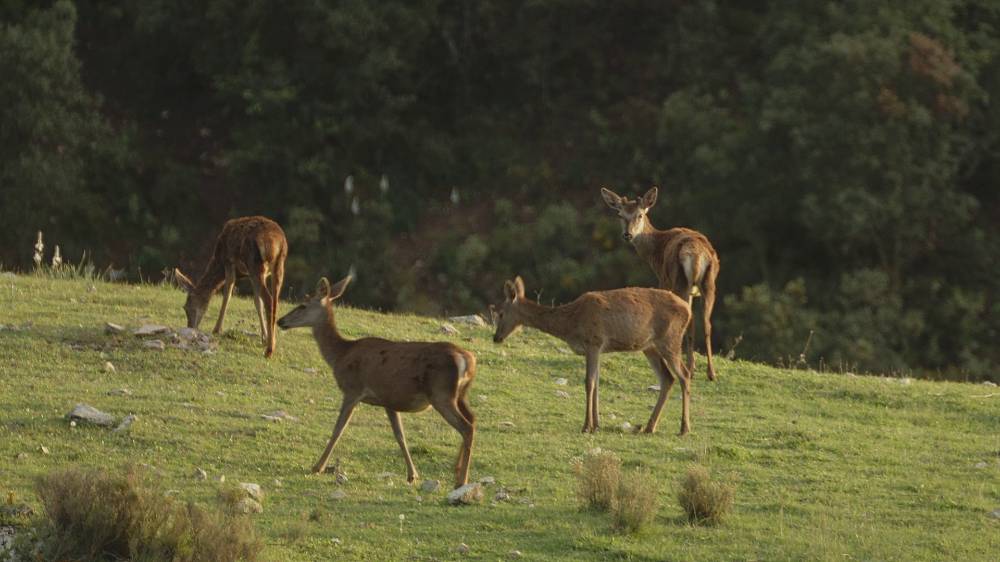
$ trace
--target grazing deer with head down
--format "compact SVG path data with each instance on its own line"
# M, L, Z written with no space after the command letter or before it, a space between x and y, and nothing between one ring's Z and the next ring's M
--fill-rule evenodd
M352 277L348 276L333 286L324 278L318 283L316 296L284 316L277 322L280 328L310 327L325 360L332 367L337 384L343 394L343 401L333 434L312 472L319 473L325 471L331 453L348 423L356 406L362 402L384 408L405 461L408 475L407 480L412 483L418 476L407 447L399 412L421 412L432 406L462 435L463 440L455 468L455 487L464 486L468 481L475 430L475 417L469 408L467 393L475 377L476 359L473 354L449 342L397 342L373 337L351 340L342 337L336 325L333 303L342 296Z
M180 287L187 292L188 296L184 306L189 328L197 329L215 292L223 288L223 299L218 318L212 333L218 334L222 329L225 316L236 280L240 277L249 277L253 288L255 305L260 322L262 343L265 347L265 357L271 357L276 345L275 326L277 306L283 282L285 260L289 251L283 229L275 222L263 216L249 216L227 221L217 239L213 254L202 276L195 283L178 269L174 268L174 276Z
M599 358L602 353L632 351L642 351L660 381L660 394L644 431L648 433L654 432L663 407L668 398L675 379L680 381L682 390L681 436L689 431L690 375L682 360L682 343L691 315L688 303L669 291L649 288L629 288L585 293L569 304L553 307L544 306L526 298L522 279L518 276L504 285L505 301L495 313L496 330L493 341L498 344L523 325L531 326L565 341L574 352L586 357L586 406L583 432L595 432L599 425Z
M713 363L711 338L712 334L711 318L716 298L716 280L720 267L718 255L707 238L695 230L680 227L667 230L658 230L650 222L647 215L648 211L656 202L658 191L657 187L653 187L640 198L633 200L620 196L605 188L600 189L606 203L620 215L623 227L623 238L631 243L639 255L648 262L658 279L660 288L673 291L691 305L694 295L703 296L703 318L708 378L714 381L716 376ZM694 322L689 328L686 344L689 370L694 371Z

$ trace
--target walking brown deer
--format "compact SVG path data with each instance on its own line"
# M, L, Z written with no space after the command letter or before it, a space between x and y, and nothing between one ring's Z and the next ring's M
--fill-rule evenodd
M670 291L647 288L629 288L585 293L569 304L553 307L541 305L526 298L522 279L518 276L504 285L505 301L495 313L496 330L493 342L500 343L523 325L533 327L565 341L574 352L586 357L586 406L583 432L595 432L599 425L599 358L602 353L632 351L641 351L660 380L660 392L657 402L643 431L650 433L655 431L661 412L676 379L680 381L682 389L681 435L689 432L690 374L681 359L684 334L691 317L689 304Z
M276 222L261 216L249 216L227 221L217 239L212 257L199 280L195 283L178 269L174 268L174 276L180 287L187 292L188 296L184 306L188 322L188 327L197 329L215 292L222 288L223 299L213 333L218 334L222 329L225 316L236 280L240 277L249 277L254 291L254 303L260 322L262 343L265 347L265 357L271 357L276 345L275 326L277 306L284 278L284 266L288 251L287 243L283 230Z
M475 431L475 415L471 412L466 396L475 376L476 359L473 354L449 342L398 342L372 337L351 340L343 338L337 328L333 305L342 295L351 279L349 275L331 287L325 278L320 280L314 297L281 318L277 325L283 329L310 327L323 357L332 368L338 386L343 394L343 401L333 433L322 455L313 468L313 472L321 473L325 470L332 451L349 421L356 406L362 402L384 408L406 463L409 483L419 477L407 447L399 412L421 412L432 406L453 427L462 435L463 440L455 468L455 488L467 484Z
M604 187L600 190L606 203L619 214L623 227L623 238L631 243L639 255L650 265L658 279L660 288L673 291L693 306L693 296L700 295L703 299L703 320L706 351L707 373L709 380L715 380L716 374L713 363L711 336L712 332L711 318L716 298L716 281L720 267L718 255L708 239L701 233L691 229L678 227L667 230L658 230L650 222L647 215L648 211L656 202L658 191L657 187L653 187L640 198L633 200L620 196ZM689 370L694 371L694 322L688 328L686 345Z

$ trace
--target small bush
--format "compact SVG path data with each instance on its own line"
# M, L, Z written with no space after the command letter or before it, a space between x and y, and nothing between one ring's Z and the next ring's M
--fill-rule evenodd
M734 499L734 488L730 485L713 482L706 467L695 465L690 467L681 484L681 489L678 495L678 501L692 523L715 525L721 523L732 507Z
M96 470L65 469L40 478L36 485L46 513L38 532L42 540L42 554L45 559L158 561L165 560L179 562L256 560L263 546L248 518L235 518L190 504L184 504L164 495L161 489L153 485L137 469L128 469L124 475L109 475Z
M603 511L607 511L612 507L619 485L621 477L621 462L617 455L609 451L594 449L583 456L576 467L578 478L578 497L585 506Z
M632 533L637 532L650 523L656 515L658 504L658 497L655 483L649 471L644 469L635 471L622 476L612 508L612 517L615 528Z

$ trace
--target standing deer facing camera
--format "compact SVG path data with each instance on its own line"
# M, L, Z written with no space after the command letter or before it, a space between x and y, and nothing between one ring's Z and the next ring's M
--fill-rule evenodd
M680 381L683 393L682 397L681 436L689 432L690 374L682 362L682 345L686 328L690 321L691 313L688 303L669 291L649 288L629 288L585 293L569 304L553 307L544 306L526 298L522 279L518 276L504 285L505 301L495 312L496 331L493 342L499 343L523 325L533 327L565 341L574 352L586 357L586 406L583 432L595 432L599 425L599 358L602 353L632 351L642 351L661 382L659 398L643 431L650 433L655 431L663 406L668 398L675 379Z
M255 305L260 322L262 343L265 347L265 357L271 357L276 346L275 326L277 306L283 282L285 260L289 251L283 229L275 222L261 215L231 219L225 223L216 241L214 252L201 278L195 283L178 269L174 268L174 276L180 287L187 292L188 296L184 306L189 328L197 329L215 292L223 288L223 299L218 318L212 333L218 334L222 329L225 316L236 280L240 277L249 277L253 288Z
M703 318L708 379L714 381L716 377L713 363L711 337L712 333L711 317L716 299L716 281L720 266L718 255L708 239L701 233L691 229L678 227L667 230L658 230L650 222L647 215L648 211L656 202L658 191L654 186L640 198L633 200L620 196L604 187L600 190L606 203L619 214L623 227L623 238L631 243L639 255L650 265L658 279L660 288L670 290L691 304L694 295L703 296ZM689 327L686 344L689 370L694 371L694 322Z
M310 327L323 357L333 369L334 377L343 395L343 401L333 433L323 453L313 468L314 473L324 472L333 449L349 421L356 406L362 402L384 408L405 461L408 474L407 480L412 483L418 476L407 447L399 412L421 412L432 406L462 435L463 441L455 468L455 487L464 486L468 480L475 430L475 416L470 410L466 395L475 376L476 359L473 354L449 342L397 342L373 337L351 340L342 337L336 325L333 303L342 296L352 277L348 276L331 287L325 277L319 282L315 297L279 319L278 326L283 329Z

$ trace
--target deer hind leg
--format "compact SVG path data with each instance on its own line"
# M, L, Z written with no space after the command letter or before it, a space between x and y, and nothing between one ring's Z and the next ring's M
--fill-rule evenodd
M265 357L269 357L274 352L268 345L269 342L267 312L270 308L270 295L266 285L266 280L262 272L258 272L250 277L255 295L254 301L260 323L261 335L261 341L265 348Z
M711 316L713 311L716 295L715 278L717 274L714 268L707 272L702 282L703 310L703 319L707 367L707 375L709 380L715 381L716 377L713 362L711 336L712 338L712 331ZM695 323L692 319L691 326Z
M269 310L268 334L269 339L267 344L273 353L276 347L276 335L277 307L283 283L284 273L284 256L280 256L276 262L272 271L270 281L271 281L270 294L271 300Z
M433 400L432 404L443 418L462 435L463 441L455 467L455 488L461 487L467 483L474 439L475 429L474 424L465 418L458 405L458 400L452 396L446 399Z
M325 471L328 461L333 449L338 441L351 418L354 410L360 400L358 398L345 396L341 408L338 418L331 437L324 451L319 459L312 469L312 473L321 473Z
M405 440L405 434L401 422L399 412L386 408L386 413L389 419L395 437L403 454L407 469L407 479L408 483L413 483L419 476L417 471L414 465Z
M684 364L679 353L673 351L669 349L657 349L664 358L665 363L671 374L680 381L682 392L682 406L681 425L679 435L684 435L690 432L690 420L689 415L691 391L691 373Z
M217 321L213 330L213 334L219 334L222 330L225 317L236 279L235 271L232 266L226 266L225 271L226 276L222 293L222 302Z
M661 412L670 395L676 377L671 373L664 358L651 349L643 352L658 378L660 383L660 389L658 398L650 417L646 425L642 430L646 433L651 433L655 432Z
M460 390L460 395L457 401L457 405L462 416L475 428L476 415L471 411L466 394L470 386L468 383ZM467 451L463 448L462 452L466 455L462 458L462 462L467 466L471 466L471 455L472 453L471 448ZM465 471L468 472L468 467Z
M596 431L598 427L597 406L597 390L599 374L599 352L588 352L586 356L586 373L585 384L586 398L585 421L582 430L583 433L592 433Z

